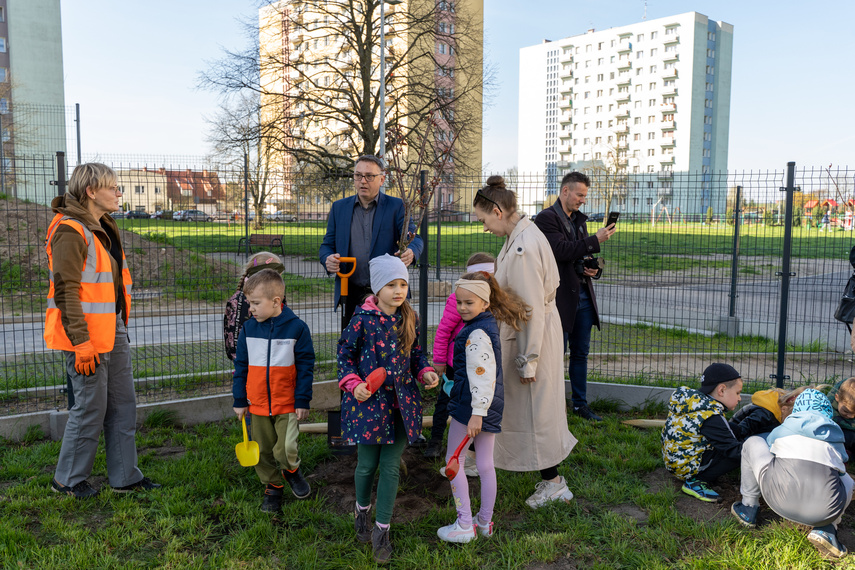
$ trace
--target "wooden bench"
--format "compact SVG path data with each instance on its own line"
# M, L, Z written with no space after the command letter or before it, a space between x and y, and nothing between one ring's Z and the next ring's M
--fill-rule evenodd
M266 249L277 247L280 249L282 255L284 256L284 247L282 241L282 235L274 234L250 234L249 240L250 252L254 246L264 247ZM239 239L238 249L241 253L245 251L246 237L243 237Z

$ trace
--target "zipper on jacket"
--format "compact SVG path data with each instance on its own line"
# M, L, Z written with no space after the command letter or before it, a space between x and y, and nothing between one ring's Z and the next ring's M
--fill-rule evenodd
M268 335L268 347L266 367L266 383L268 399L269 416L272 417L272 396L270 384L270 371L271 353L273 328L273 324L271 321L270 325L270 329Z

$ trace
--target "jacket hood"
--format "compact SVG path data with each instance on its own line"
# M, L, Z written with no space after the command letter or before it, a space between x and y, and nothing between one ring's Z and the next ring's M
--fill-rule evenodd
M378 316L390 317L379 308L377 304L377 297L373 295L369 295L361 306L357 307L354 314L364 314ZM395 315L390 316L397 316L398 312L396 311Z
M811 411L822 415L830 420L833 416L833 412L831 404L828 398L822 393L814 389L809 388L800 394L795 401L793 408L793 413L797 413Z
M721 403L695 389L684 386L677 389L673 394L670 401L670 408L671 412L680 415L702 411L710 411L716 413L723 413L725 407Z
M783 423L772 432L777 437L788 435L799 435L822 441L831 444L843 444L844 438L841 428L829 418L820 413L813 411L801 411L790 414Z
M266 327L269 322L272 327L282 326L288 324L289 322L298 318L294 312L288 306L283 306L281 314L258 324Z
M751 396L751 402L754 404L767 410L773 414L779 423L782 421L779 400L780 392L775 389L769 389L756 392Z

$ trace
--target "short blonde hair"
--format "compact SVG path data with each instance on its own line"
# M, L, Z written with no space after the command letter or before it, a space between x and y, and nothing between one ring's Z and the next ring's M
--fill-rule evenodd
M266 268L252 275L247 278L243 288L244 293L247 297L256 292L264 297L271 300L276 297L280 298L282 303L285 304L285 286L284 281L279 273L272 269Z
M109 188L117 184L118 177L115 171L111 168L101 163L93 163L79 164L74 170L68 182L67 189L67 193L85 207L89 199L86 193L86 189L90 186L93 190L103 188Z

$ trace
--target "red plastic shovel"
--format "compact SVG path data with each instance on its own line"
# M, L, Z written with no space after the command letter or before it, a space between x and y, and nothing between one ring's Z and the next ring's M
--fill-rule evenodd
M470 438L467 434L455 451L454 455L449 460L445 469L445 475L449 480L453 480L459 472L460 466L459 457L461 452L469 441Z
M373 371L367 376L366 381L369 392L373 395L383 384L387 376L387 372L385 368L381 367Z

